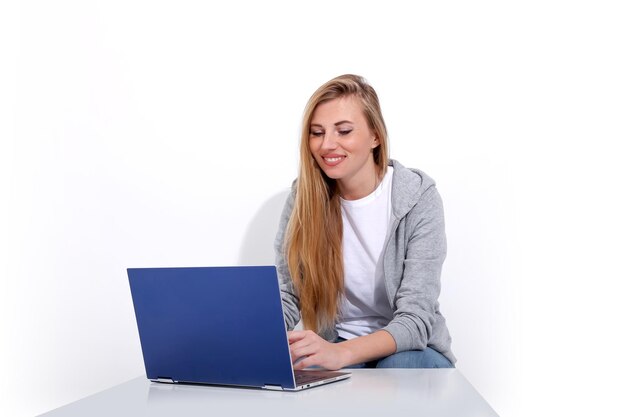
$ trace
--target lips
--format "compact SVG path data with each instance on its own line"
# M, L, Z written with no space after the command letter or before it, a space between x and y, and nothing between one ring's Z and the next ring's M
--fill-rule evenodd
M326 155L322 156L323 161L324 161L327 166L335 166L341 163L347 157L344 155L337 155L333 154L331 155Z

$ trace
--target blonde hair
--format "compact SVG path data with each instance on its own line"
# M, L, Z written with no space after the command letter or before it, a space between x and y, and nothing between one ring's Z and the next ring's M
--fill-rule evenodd
M336 182L325 175L315 160L309 148L310 126L314 111L321 104L341 97L352 96L358 98L369 127L379 140L379 146L373 149L374 160L380 177L384 176L388 162L388 143L387 132L376 92L362 76L347 74L335 78L325 83L314 92L307 104L303 115L300 148L300 166L294 207L288 225L285 242L285 251L289 270L299 295L301 313L305 328L318 332L333 326L338 315L339 303L344 290L344 278L342 248L342 220L340 202Z

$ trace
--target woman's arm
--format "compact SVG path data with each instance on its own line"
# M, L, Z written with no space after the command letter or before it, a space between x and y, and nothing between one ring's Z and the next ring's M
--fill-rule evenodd
M410 211L405 218L401 237L395 239L406 246L398 245L392 253L387 253L384 260L386 279L398 283L394 301L394 317L385 328L393 337L396 342L398 351L425 349L433 340L444 336L440 332L446 328L438 309L438 298L440 293L442 265L446 255L446 243L443 208L440 196L434 185L424 193L418 202Z
M294 362L294 369L302 369L316 365L327 369L334 370L388 356L396 351L396 344L393 338L388 332L382 330L376 332L339 343L328 342L312 331L295 331L289 332L289 339L291 355Z

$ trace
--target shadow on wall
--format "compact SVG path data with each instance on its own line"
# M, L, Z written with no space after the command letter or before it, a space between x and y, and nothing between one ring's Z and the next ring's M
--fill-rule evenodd
M239 255L238 265L275 265L274 242L284 204L290 192L290 188L271 197L263 203L252 219L244 236ZM296 325L295 330L303 330L302 322L300 322Z
M239 255L238 265L275 265L274 243L283 207L286 200L290 192L290 188L271 197L262 204L259 209L253 217L244 236Z

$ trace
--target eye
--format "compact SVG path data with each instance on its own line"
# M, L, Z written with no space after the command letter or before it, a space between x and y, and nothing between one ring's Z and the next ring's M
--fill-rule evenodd
M324 132L319 130L311 130L310 133L311 136L320 137L324 135Z
M338 133L342 136L344 136L350 134L352 131L352 129L341 129L343 130L339 130Z

